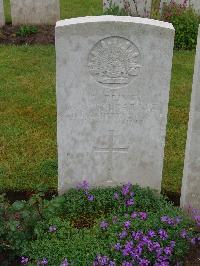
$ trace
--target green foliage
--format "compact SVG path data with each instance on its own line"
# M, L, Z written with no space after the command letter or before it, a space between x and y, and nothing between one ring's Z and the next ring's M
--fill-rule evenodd
M168 22L172 23L175 29L175 49L181 50L179 49L191 50L196 48L197 41L198 29L200 21L200 17L191 9L193 8L186 8L186 6L173 3L164 6L162 17L161 19Z
M126 10L122 8L119 8L119 6L112 3L112 1L109 1L109 7L102 13L105 15L109 15L124 16L128 16L128 12L126 12Z
M28 201L17 201L12 204L8 203L2 195L0 199L0 214L3 219L0 220L0 253L6 252L9 256L10 261L17 256L27 256L32 263L28 265L36 265L38 260L45 258L49 261L48 265L54 266L59 265L66 258L77 265L91 265L97 254L102 254L110 257L120 263L122 262L122 258L113 248L119 234L122 231L125 221L130 220L132 211L141 212L147 211L148 219L142 220L139 218L132 219L131 227L129 230L138 231L142 231L146 234L151 229L156 232L160 228L165 229L170 237L166 240L160 241L156 236L155 241L159 240L163 247L168 246L171 240L175 240L176 244L171 261L181 260L189 248L189 244L187 240L180 237L180 232L184 229L189 229L190 238L195 234L194 223L182 213L180 209L176 208L163 197L148 188L142 189L138 186L133 186L135 205L127 207L125 203L125 197L121 192L121 187L111 188L100 188L88 190L88 193L94 195L94 200L89 203L86 193L81 189L72 189L62 196L55 196L50 200L44 199L44 194L40 192L34 195ZM174 218L181 217L181 223L174 226L161 222L161 217L165 215ZM102 220L106 220L109 225L107 230L102 230L99 225ZM153 263L156 259L152 254L147 252L145 256ZM53 232L48 231L52 225L57 229ZM113 198L114 193L118 193L119 197L117 200Z
M19 30L16 32L16 35L20 37L27 37L38 32L38 30L36 26L29 26L23 25L25 26L20 26Z

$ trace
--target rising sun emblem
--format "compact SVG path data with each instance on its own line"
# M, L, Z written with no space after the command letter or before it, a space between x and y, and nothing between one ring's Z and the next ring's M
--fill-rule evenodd
M141 68L141 63L140 65L141 57L138 48L130 41L124 38L120 37L109 37L99 41L95 46L94 46L89 55L88 65L91 75L100 83L113 87L128 84L134 76L137 76L140 68Z

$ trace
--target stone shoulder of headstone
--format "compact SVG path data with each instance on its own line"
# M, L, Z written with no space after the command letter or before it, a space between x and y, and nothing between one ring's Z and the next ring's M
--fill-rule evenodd
M144 187L148 186L160 191L161 184L169 95L174 39L174 27L169 23L136 17L102 16L67 19L56 23L56 58L57 92L57 130L59 179L58 184L59 193L63 193L71 187L76 187L84 178L93 186L113 186L125 183L129 181L134 184L138 184Z
M60 1L58 0L10 0L11 11L12 23L14 25L40 25L44 24L49 25L55 25L56 23L60 18Z
M185 157L183 176L182 184L181 199L181 206L185 209L191 208L200 209L200 28L199 26L198 40L197 44L194 71L192 91L190 110L188 127Z
M5 24L4 8L4 5L3 0L0 0L0 26L4 26Z

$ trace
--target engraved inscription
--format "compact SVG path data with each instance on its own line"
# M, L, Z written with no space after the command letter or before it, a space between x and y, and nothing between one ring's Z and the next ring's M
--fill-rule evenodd
M138 96L132 94L126 95L115 93L109 93L111 94L92 95L85 97L85 101L78 105L74 106L68 104L65 109L66 115L69 119L74 120L85 120L90 121L94 120L99 122L103 121L107 122L112 121L119 122L123 124L127 124L138 123L142 122L154 111L158 112L159 108L158 107L158 103L154 102L150 103L145 103L146 101L144 98L143 100Z
M108 183L113 181L112 175L113 169L113 153L116 152L123 153L127 153L128 151L128 147L114 147L114 130L110 130L109 132L108 145L107 147L94 147L94 151L97 152L106 153L108 154L107 163L107 181Z
M113 87L119 87L119 85L124 85L129 83L133 77L138 75L138 72L141 67L140 60L141 62L141 57L138 49L132 42L127 39L120 37L109 37L104 39L100 41L94 46L89 55L88 64L89 70L92 76L100 83Z

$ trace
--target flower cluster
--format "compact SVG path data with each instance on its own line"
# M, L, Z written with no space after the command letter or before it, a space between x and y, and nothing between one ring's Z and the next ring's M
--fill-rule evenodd
M115 262L110 260L109 257L100 255L97 255L93 263L93 266L105 266L103 265L110 266L116 266L116 263Z
M164 215L166 216L162 216L161 219L161 221L169 225L175 226L179 224L180 223L182 219L179 217L172 218L168 216Z
M82 189L83 190L85 195L86 195L88 201L92 202L93 200L94 202L94 196L90 194L89 193L89 183L85 180L82 181L82 182L77 185L77 186L78 189Z
M164 215L157 217L157 221L160 226L151 228L150 225L152 222L152 212L148 212L135 210L135 194L131 184L127 183L119 190L113 194L113 202L117 201L120 205L122 211L119 216L106 216L106 219L100 221L98 229L100 236L107 237L112 227L116 228L113 234L114 237L111 243L109 241L108 249L108 253L104 254L98 254L95 258L92 265L95 266L114 266L118 265L127 266L132 266L136 265L143 266L169 266L173 262L173 258L176 253L179 242L173 239L172 232L176 231L176 236L179 240L189 242L194 245L198 244L200 240L199 236L194 237L189 230L183 228L182 218L178 216L172 217L168 215ZM88 201L94 201L94 196L89 193L89 184L84 180L77 188L82 189L87 197ZM49 258L38 259L37 265L48 265ZM21 264L26 265L32 261L27 257L23 256L21 259ZM72 264L65 257L59 266L68 266ZM55 233L58 229L55 225L51 225L48 230L49 233ZM197 224L200 222L199 215L197 219ZM197 217L197 212L195 212L195 217ZM181 232L178 226L180 224Z

